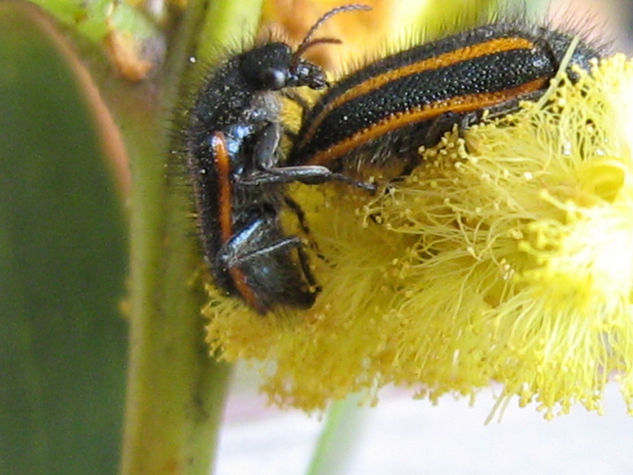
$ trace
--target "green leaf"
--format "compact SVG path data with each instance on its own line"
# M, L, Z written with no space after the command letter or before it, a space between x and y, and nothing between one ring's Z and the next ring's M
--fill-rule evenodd
M125 222L95 129L94 122L68 64L32 11L23 4L10 2L0 5L0 422L0 473L114 473L117 468L122 417L126 344L125 323L118 311L126 268Z
M129 33L138 41L159 35L157 26L150 20L150 16L126 1L108 0L31 0L31 2L41 7L73 32L94 43L99 43L112 30Z

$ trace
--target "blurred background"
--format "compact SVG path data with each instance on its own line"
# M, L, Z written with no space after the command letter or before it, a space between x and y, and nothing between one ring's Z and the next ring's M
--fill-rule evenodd
M338 473L365 475L390 473L407 475L424 474L622 474L631 473L633 465L630 455L633 448L633 422L615 384L608 387L604 400L605 415L590 413L578 406L573 408L571 413L547 422L533 406L519 408L515 398L486 425L500 388L483 390L472 407L466 398L443 397L436 406L425 400L413 400L409 392L393 388L383 389L378 406L358 408L353 400L348 409L350 415L340 423L348 426L349 445L341 444L336 447L350 456ZM230 394L221 433L217 466L217 474L304 474L313 456L313 449L324 423L323 418L317 415L309 417L297 410L283 411L265 406L265 399L256 395L257 376L240 365Z

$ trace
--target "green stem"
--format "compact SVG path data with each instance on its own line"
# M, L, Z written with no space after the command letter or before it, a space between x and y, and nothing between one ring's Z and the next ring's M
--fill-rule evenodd
M204 342L203 322L200 312L203 297L189 283L199 261L192 239L192 224L185 215L188 205L185 197L170 192L165 175L165 160L168 156L166 144L154 139L164 133L160 122L147 117L160 117L153 109L134 117L130 110L122 129L134 134L134 143L127 141L132 171L131 216L131 304L129 368L122 473L208 473L227 384L228 368L213 361Z
M354 395L343 400L333 403L329 410L325 423L314 451L310 465L306 473L310 475L333 475L339 473L346 473L346 467L355 446L363 421L364 409L359 407L360 396Z
M137 102L137 109L129 108L120 120L131 162L132 182L130 228L131 303L129 363L122 473L207 473L226 388L228 369L212 360L204 343L203 321L200 315L202 296L189 283L199 261L192 238L192 224L185 215L188 205L186 197L176 194L169 188L164 166L169 155L166 140L156 139L164 136L161 117L155 107L145 107Z
M135 91L136 102L118 99L121 122L131 160L132 180L131 211L131 284L130 351L122 473L179 473L210 474L228 380L228 366L214 362L204 341L203 322L200 312L204 296L189 283L200 263L191 219L186 216L189 206L188 197L171 187L165 173L170 147L164 125L168 120L159 110L172 110L178 99L177 94L169 96L169 91L177 91L191 45L199 35L198 26L212 28L212 23L199 20L202 13L230 7L232 3L248 3L226 0L214 2L212 10L201 0L190 2L179 34L174 38L160 93L155 97L163 97L163 102L147 100L144 94ZM256 25L259 9L251 7L251 25ZM232 29L248 30L243 23ZM218 19L227 20L221 14Z

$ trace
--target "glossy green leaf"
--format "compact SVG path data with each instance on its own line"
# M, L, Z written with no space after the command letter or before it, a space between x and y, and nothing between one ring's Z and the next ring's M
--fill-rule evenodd
M33 18L31 8L11 1L0 6L0 473L52 473L77 474L114 473L118 464L124 393L124 371L126 347L125 322L119 311L126 266L125 226L122 212L95 130L94 122L71 71L50 37Z

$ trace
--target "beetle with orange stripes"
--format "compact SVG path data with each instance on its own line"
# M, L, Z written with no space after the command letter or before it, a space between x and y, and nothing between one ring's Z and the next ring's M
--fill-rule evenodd
M399 174L407 173L420 162L418 148L432 146L456 124L465 127L479 120L486 110L490 116L501 115L517 109L519 100L541 96L556 73L573 40L573 36L546 28L515 23L499 23L484 26L433 42L423 44L381 59L351 73L334 84L312 108L305 118L287 161L289 165L323 165L333 170L357 173L376 167L399 165ZM599 56L598 51L579 41L572 53L566 72L574 79L573 65L589 71L591 59Z
M287 207L296 214L302 227L306 229L301 208L285 194L283 185L292 182L317 183L334 179L353 183L347 176L335 174L322 165L282 166L279 155L279 142L285 130L281 122L282 96L300 101L289 92L290 88L305 86L314 89L326 88L325 72L318 66L300 57L307 49L317 44L340 42L329 38L311 39L318 26L335 14L355 10L369 10L367 6L354 4L332 9L320 18L309 31L300 46L293 52L288 44L281 42L270 42L229 57L213 70L197 93L195 101L186 114L186 123L182 133L190 180L193 186L198 223L205 258L212 272L216 286L229 294L237 294L255 310L262 314L277 306L310 307L313 303L318 290L300 237L285 235L280 220L281 211Z

